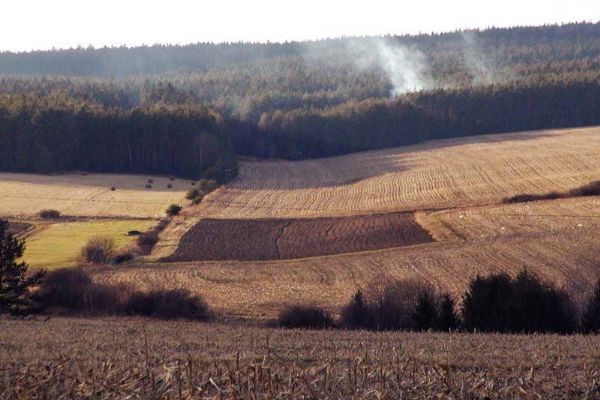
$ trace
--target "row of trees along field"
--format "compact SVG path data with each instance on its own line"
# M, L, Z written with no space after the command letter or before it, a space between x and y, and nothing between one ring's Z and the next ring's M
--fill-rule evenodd
M236 165L226 131L226 124L218 113L208 107L200 106L170 106L160 105L127 109L109 108L93 103L55 97L41 97L24 95L0 98L0 169L12 171L42 172L76 170L112 172L171 174L194 178L201 176L224 181L236 174Z
M413 143L429 139L498 132L591 125L600 123L600 24L580 23L563 25L495 29L412 36L336 39L308 42L207 44L58 50L23 53L0 53L0 169L23 171L82 169L98 171L152 172L226 179L235 174L234 154L271 158L303 159Z

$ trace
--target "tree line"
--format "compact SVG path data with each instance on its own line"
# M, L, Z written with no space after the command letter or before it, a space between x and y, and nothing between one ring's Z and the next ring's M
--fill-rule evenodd
M541 280L533 273L524 270L514 277L501 273L484 276L478 276L471 280L459 306L449 294L439 293L428 283L420 280L395 280L388 277L375 279L357 291L343 308L339 320L335 320L329 312L317 306L293 305L282 310L276 324L281 327L318 329L331 328L362 329L378 331L455 331L505 333L553 333L566 334L578 332L589 333L600 332L600 280L596 285L583 309L579 309L567 292Z
M194 178L202 177L224 181L234 176L237 171L225 122L219 113L208 107L198 105L186 106L174 106L160 105L122 109L103 106L99 104L55 96L20 95L0 97L0 169L6 171L43 172L59 172L73 170L96 172L146 173L165 174Z
M0 166L2 170L48 172L75 169L105 172L161 173L226 180L236 175L235 154L267 158L305 159L417 143L425 140L500 132L594 125L600 123L600 24L580 23L573 24L463 31L437 34L335 39L308 42L200 44L185 46L156 46L133 48L74 49L20 53L0 52ZM355 60L371 54L374 42L402 48L409 55L420 54L433 85L417 91L390 96L394 86L388 72L377 63L358 67Z

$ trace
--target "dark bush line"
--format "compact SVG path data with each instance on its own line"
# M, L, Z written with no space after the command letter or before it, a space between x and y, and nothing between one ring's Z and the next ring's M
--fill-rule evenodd
M34 296L42 304L45 309L95 315L119 315L142 316L164 319L183 319L204 321L210 319L212 315L207 303L199 295L193 295L186 289L158 289L147 292L136 291L131 286L124 284L111 285L95 283L83 268L65 268L49 272L45 276Z
M416 280L392 281L377 278L364 288L357 291L342 310L340 318L336 323L327 312L317 306L289 306L279 316L276 325L280 327L309 329L338 327L346 329L362 329L378 331L452 331L514 333L600 333L600 279L581 317L570 296L553 285L541 281L536 275L524 270L513 278L503 273L473 279L463 296L462 305L458 311L451 296L445 294L439 295L427 284Z
M503 203L510 204L546 200L551 200L563 198L594 196L600 195L600 181L595 181L574 189L564 192L555 192L555 191L543 194L520 194L503 199Z
M334 320L330 313L319 307L315 306L293 305L282 310L277 319L277 326L285 328L319 329L334 328Z
M142 234L138 235L137 242L137 246L140 254L145 255L149 254L152 250L154 246L158 241L160 232L162 232L169 223L169 219L161 219L152 229Z

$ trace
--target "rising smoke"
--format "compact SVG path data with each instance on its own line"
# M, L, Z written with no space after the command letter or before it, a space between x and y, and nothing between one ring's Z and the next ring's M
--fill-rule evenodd
M305 55L307 59L355 68L361 71L379 71L386 75L391 87L390 98L406 93L439 88L454 88L459 86L459 82L448 82L437 79L432 72L432 62L425 53L415 46L403 44L391 38L367 38L345 39L335 45L322 43L314 43L306 48ZM476 32L469 31L459 33L460 40L457 44L457 52L454 56L458 58L458 64L463 66L469 81L465 83L475 86L499 83L508 79L484 53Z
M393 97L409 92L431 89L435 88L435 83L430 74L426 57L420 50L379 38L362 40L351 40L346 42L347 51L351 54L356 67L363 70L367 69L378 68L384 72L392 86L390 94Z

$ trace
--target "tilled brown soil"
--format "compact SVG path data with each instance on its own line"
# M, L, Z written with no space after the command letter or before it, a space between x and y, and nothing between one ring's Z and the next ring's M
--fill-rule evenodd
M210 219L202 220L183 236L176 251L164 261L227 260L263 260L290 259L355 252L405 246L431 242L431 237L415 222L413 213L389 213L359 216L301 219L230 219L222 220Z

